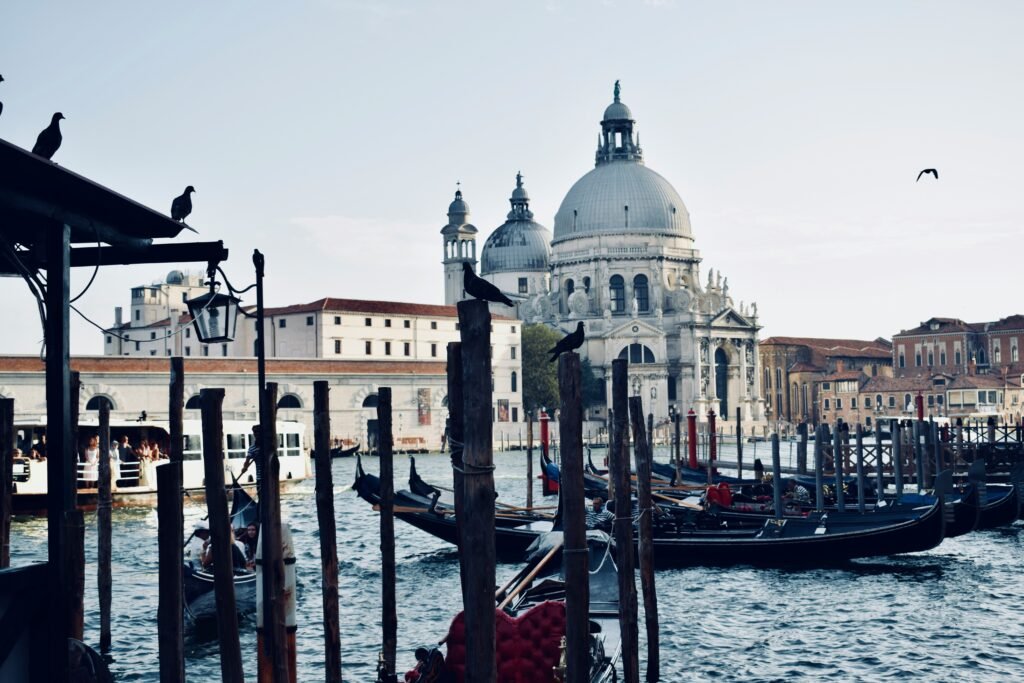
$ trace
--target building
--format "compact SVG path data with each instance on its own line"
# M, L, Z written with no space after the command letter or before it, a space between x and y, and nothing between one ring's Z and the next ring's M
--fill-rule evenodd
M1015 314L993 322L968 323L956 318L934 317L909 330L903 330L893 337L893 363L896 377L923 376L939 373L955 376L972 373L981 374L1020 375L1024 369L1020 354L1021 345L1024 341L1024 315Z
M424 404L438 408L448 395L445 368L448 342L459 341L457 309L453 306L332 298L322 298L313 302L265 309L265 344L268 368L279 368L282 408L289 408L288 419L302 419L312 426L312 376L337 381L346 404L360 415L339 413L340 421L332 426L339 439L367 432L366 416L358 411L376 406L362 403L381 386L393 386L396 430L402 411L413 411L404 426L410 435L430 437L434 448L440 443L438 434L445 421L435 416L424 419ZM246 381L255 386L252 375L244 375L256 356L256 328L254 319L240 319L233 342L203 345L196 339L189 316L171 308L172 318L155 315L166 311L166 301L178 302L206 291L197 275L177 277L177 270L162 283L132 289L132 311L128 321L121 320L120 309L115 309L115 326L105 331L105 355L126 360L178 355L188 358L235 360L227 365L195 365L199 374L189 380L196 396L202 387L222 387L227 380L240 388ZM493 414L495 439L517 438L524 432L521 378L520 320L495 314L492 323ZM83 391L106 395L124 381L147 383L133 374L135 365L109 362L95 378L103 390L83 376ZM146 396L130 393L119 400L109 396L118 417L131 417L144 410L152 417L167 413L162 403L152 406ZM239 394L233 408L229 391L224 410L244 420L253 397ZM155 363L165 375L150 388L162 393L166 387L166 363ZM397 380L406 388L407 396L398 395ZM274 363L286 359L301 361L293 364Z
M860 382L860 375L866 377L892 376L892 351L890 342L881 338L872 340L838 339L778 336L766 339L760 342L761 390L765 399L767 416L776 421L798 422L808 420L816 424L820 421L834 419L836 398L843 404L843 397L835 395L834 382L843 382L844 391L849 388L849 382ZM829 415L824 410L826 396L822 395L822 391L828 394Z
M621 99L617 82L612 103L605 109L600 126L594 167L568 190L554 218L553 232L534 220L521 174L517 174L508 219L489 236L480 254L480 273L516 302L516 313L523 322L547 324L567 334L582 320L588 337L581 352L605 381L610 402L611 362L618 357L630 360L630 393L645 398L645 408L658 416L667 416L669 404L685 412L693 408L703 421L712 408L726 421L734 420L738 408L744 421L763 420L763 407L758 384L758 325L756 304L736 304L723 275L708 269L704 278L688 212L679 194L666 179L647 167L631 111ZM458 191L443 232L446 303L453 304L464 295L452 282L462 263L475 260L475 229L467 229L468 208Z

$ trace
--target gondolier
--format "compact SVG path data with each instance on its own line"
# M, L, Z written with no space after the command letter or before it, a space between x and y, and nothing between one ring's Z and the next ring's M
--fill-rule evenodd
M256 469L256 481L257 491L262 491L261 484L263 473L263 459L261 455L260 445L261 441L261 426L257 424L252 426L253 440L247 451L247 455L240 473L239 478L244 474L252 463L255 463Z

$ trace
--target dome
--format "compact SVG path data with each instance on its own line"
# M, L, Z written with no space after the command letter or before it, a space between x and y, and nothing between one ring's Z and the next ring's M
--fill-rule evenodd
M180 285L184 283L185 277L183 272L179 270L173 270L168 273L166 279L166 283L172 285Z
M547 271L549 267L551 232L543 226L531 220L525 221L516 220L507 222L494 231L487 239L481 253L480 264L480 274L485 275L503 272Z
M635 160L603 162L578 180L567 193L555 216L554 242L597 234L653 233L692 238L688 212L680 196L665 178Z
M448 215L457 214L468 214L470 211L467 203L463 200L461 190L457 190L455 194L455 199L450 204L448 208Z
M486 241L481 252L480 267L481 275L503 272L547 271L549 266L551 234L549 230L533 220L533 214L528 207L528 194L523 186L521 173L516 174L516 186L510 199L511 210L507 216L508 220L491 234Z
M633 120L633 116L628 106L621 102L616 100L605 109L602 121L625 120Z

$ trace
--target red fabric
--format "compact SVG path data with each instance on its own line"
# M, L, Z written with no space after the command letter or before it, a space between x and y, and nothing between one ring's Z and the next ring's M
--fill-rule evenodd
M560 658L560 642L565 633L565 608L563 602L548 601L535 606L517 619L500 610L495 610L496 657L498 683L533 683L552 679L552 668L557 665ZM445 661L447 670L453 673L457 683L464 683L466 650L464 613L459 613L451 623L446 641L447 653Z
M728 484L721 482L718 486L720 497L720 504L725 507L731 507L732 503L732 492Z

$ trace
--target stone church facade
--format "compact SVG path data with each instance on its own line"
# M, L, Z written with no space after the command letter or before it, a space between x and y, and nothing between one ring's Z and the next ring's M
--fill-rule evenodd
M646 166L631 110L622 102L617 82L613 101L604 111L593 168L570 188L554 218L554 232L534 221L521 175L517 175L508 220L489 236L480 252L479 273L507 293L517 304L517 316L525 322L547 324L567 334L582 320L588 337L581 352L605 381L609 406L611 363L616 358L629 358L630 394L644 397L645 408L661 419L668 415L670 405L685 414L692 407L703 422L709 410L732 422L738 408L743 422L759 422L765 418L759 389L758 318L756 304L735 303L727 278L709 268L704 277L686 206L670 182ZM451 282L464 259L476 267L475 228L468 223L469 209L460 191L449 209L449 223L442 230L445 250L446 304L462 299L461 282Z

